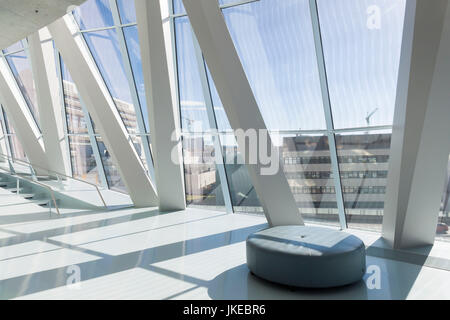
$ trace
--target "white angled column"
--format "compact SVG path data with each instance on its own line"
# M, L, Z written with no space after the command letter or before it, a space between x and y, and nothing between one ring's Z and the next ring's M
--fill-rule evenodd
M163 31L160 1L135 0L143 72L145 85L153 155L156 183L159 200L159 206L161 211L178 210L183 210L186 206L182 157L181 132L179 125L179 115L172 101L167 59Z
M108 150L117 166L131 198L135 206L139 207L154 206L158 205L158 199L156 191L152 183L148 177L136 151L128 138L128 134L119 113L99 71L86 45L77 30L75 23L70 16L67 15L48 26L57 48L60 52L84 103L95 123L97 128L103 139Z
M48 160L48 169L52 170L59 173L70 175L69 159L63 155L67 155L63 125L64 118L62 112L62 108L59 97L59 89L58 80L56 72L56 61L52 42L47 27L38 32L34 33L28 37L28 47L32 69L33 77L36 89L37 102L40 118L40 124L46 153Z
M394 122L383 226L383 236L396 248L403 248L433 244L436 233L439 209L446 176L448 157L450 150L450 104L450 7L447 0L438 0L432 1L418 0L416 1L407 1L406 15L398 84L398 89Z
M264 121L232 40L217 1L207 0L183 0L190 21L208 66L232 128L236 130L241 129L246 132L256 130L257 141L251 141L253 145L247 146L244 139L238 139L238 147L243 153L244 159L250 160L249 149L260 151L260 133L268 132ZM259 156L257 163L246 162L250 177L263 208L268 221L271 226L304 224L286 178L282 170L281 159L277 157L277 165L279 169L273 174L262 174L263 165ZM274 147L269 136L267 143L271 151Z
M0 62L0 102L3 106L9 119L14 127L17 137L21 143L29 161L37 167L34 168L38 173L40 168L48 169L47 157L44 151L44 146L41 138L41 134L35 122L23 96L9 67L5 59L1 57Z

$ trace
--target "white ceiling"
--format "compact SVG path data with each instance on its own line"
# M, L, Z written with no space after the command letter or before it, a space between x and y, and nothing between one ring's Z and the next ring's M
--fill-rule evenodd
M0 0L0 49L3 49L26 37L36 31L63 16L71 5L79 5L86 0Z

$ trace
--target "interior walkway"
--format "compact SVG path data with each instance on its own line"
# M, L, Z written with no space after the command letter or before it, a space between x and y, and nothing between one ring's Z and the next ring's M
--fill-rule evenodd
M50 179L38 179L40 184L50 187L53 191L90 205L103 209L105 203L108 210L114 210L119 208L132 207L133 205L132 201L129 195L116 191L97 186L78 179L69 177L60 180ZM30 175L30 169L25 165L17 163L13 163L12 166L15 172L20 175L25 176ZM10 168L8 162L0 162L0 173L6 174L11 176ZM27 178L31 180L31 175ZM101 197L103 197L104 203L103 202Z
M179 212L161 214L155 209L126 209L110 212L66 211L60 217L46 213L30 206L19 212L9 204L0 209L0 298L53 299L321 299L450 299L450 243L436 243L435 248L400 252L384 249L384 244L376 233L350 230L363 239L368 247L367 265L373 270L379 268L381 277L379 289L366 286L371 274L366 275L363 281L347 287L327 290L295 290L266 282L250 275L245 263L245 239L249 234L267 226L264 217L191 209Z

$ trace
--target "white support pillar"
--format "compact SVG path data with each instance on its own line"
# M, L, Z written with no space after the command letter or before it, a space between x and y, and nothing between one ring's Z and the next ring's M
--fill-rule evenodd
M159 200L159 206L161 211L178 210L184 210L186 206L182 156L181 133L176 116L178 114L172 101L167 59L164 38L161 14L161 9L159 1L136 0L135 2L143 71L148 109L156 183Z
M383 237L396 248L403 248L433 244L435 237L441 198L444 186L450 149L450 122L450 7L447 0L436 0L431 2L426 0L407 1L403 41L399 74L398 89L394 122L383 226Z
M265 124L256 101L222 14L217 1L205 0L183 0L190 21L208 66L232 128L236 130L255 130L259 133L268 131ZM279 169L274 175L265 175L261 174L262 165L260 159L254 164L246 162L250 177L263 208L268 221L271 226L284 225L301 225L303 222L286 178L282 170L281 159L277 158ZM244 139L238 139L238 147L241 151L245 150L244 159L248 159L249 154ZM274 147L269 136L267 143L271 151ZM258 145L250 147L260 149L259 143L260 139L258 133L258 142L252 141Z
M48 168L48 161L44 150L44 146L41 138L41 134L29 110L25 100L5 59L1 57L0 62L0 102L6 112L9 119L14 127L16 135L21 143L28 158L31 163L36 166L34 171L39 172L39 168Z
M106 85L86 45L81 37L71 16L67 15L48 26L57 48L60 52L76 86L105 143L107 148L115 162L135 206L140 207L154 206L158 205L158 198L154 186L148 177L136 151L128 138L128 134Z
M40 116L40 124L46 153L48 160L48 169L63 174L70 175L69 160L67 156L63 125L64 120L60 103L59 95L59 89L53 45L47 27L40 31L36 32L28 37L28 46L34 81L36 89L37 102Z

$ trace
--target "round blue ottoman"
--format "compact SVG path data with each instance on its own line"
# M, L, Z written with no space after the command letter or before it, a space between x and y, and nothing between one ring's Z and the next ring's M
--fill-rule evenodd
M357 237L344 232L318 227L292 226L279 226L260 231L249 236L246 243L247 251L247 265L253 274L264 279L277 283L295 287L316 288L324 288L342 286L361 280L366 270L366 256L364 243Z

